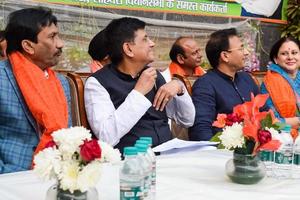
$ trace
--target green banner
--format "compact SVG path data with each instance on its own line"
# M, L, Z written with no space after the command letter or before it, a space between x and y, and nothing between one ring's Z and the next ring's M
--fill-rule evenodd
M284 12L288 0L273 0L272 5L268 1L264 0L257 0L255 4L260 1L260 5L252 5L250 2L254 0L243 1L240 5L240 0L219 0L215 1L207 0L36 0L36 1L52 3L84 6L91 7L100 7L121 9L132 10L139 10L151 12L168 12L173 13L195 15L218 16L224 17L245 18L253 17L263 21L278 23L286 23L286 19ZM265 17L265 15L265 9L267 13Z

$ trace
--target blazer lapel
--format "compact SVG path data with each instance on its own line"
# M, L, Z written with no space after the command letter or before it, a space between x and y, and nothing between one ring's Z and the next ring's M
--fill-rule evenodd
M37 135L38 135L37 123L36 122L28 108L22 95L21 96L21 92L16 82L16 80L14 76L12 71L11 66L8 60L5 62L5 66L4 69L6 72L8 78L13 88L15 93L18 98L19 101L26 116L30 123L36 131Z

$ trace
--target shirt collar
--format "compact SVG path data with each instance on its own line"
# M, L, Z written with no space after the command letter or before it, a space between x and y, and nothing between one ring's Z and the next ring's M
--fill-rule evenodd
M238 73L235 73L235 75L234 80L233 79L232 77L224 73L217 69L213 69L218 75L225 79L232 81L234 81L235 80L238 78Z
M133 78L131 75L127 74L124 73L119 70L116 65L115 65L111 63L111 65L110 63L108 67L112 70L113 74L114 73L120 78L124 80L130 81L134 81L138 80L138 79L140 75L143 71L144 70L148 68L148 66L145 66L145 67L137 76Z

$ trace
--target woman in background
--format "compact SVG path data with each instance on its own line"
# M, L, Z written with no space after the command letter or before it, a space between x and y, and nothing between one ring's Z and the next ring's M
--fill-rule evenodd
M292 37L282 38L274 44L271 50L270 54L270 58L273 63L269 66L268 71L261 86L261 93L268 93L270 96L267 101L267 105L274 111L276 117L281 120L281 121L291 125L293 129L292 134L293 138L297 136L297 130L300 125L300 81L300 74L298 70L300 63L300 46L299 41Z

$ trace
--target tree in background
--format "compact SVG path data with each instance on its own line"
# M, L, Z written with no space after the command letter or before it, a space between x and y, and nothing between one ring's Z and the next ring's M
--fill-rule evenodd
M286 9L287 21L288 23L283 27L281 36L283 37L286 36L292 36L300 40L300 0L289 0L287 10Z

